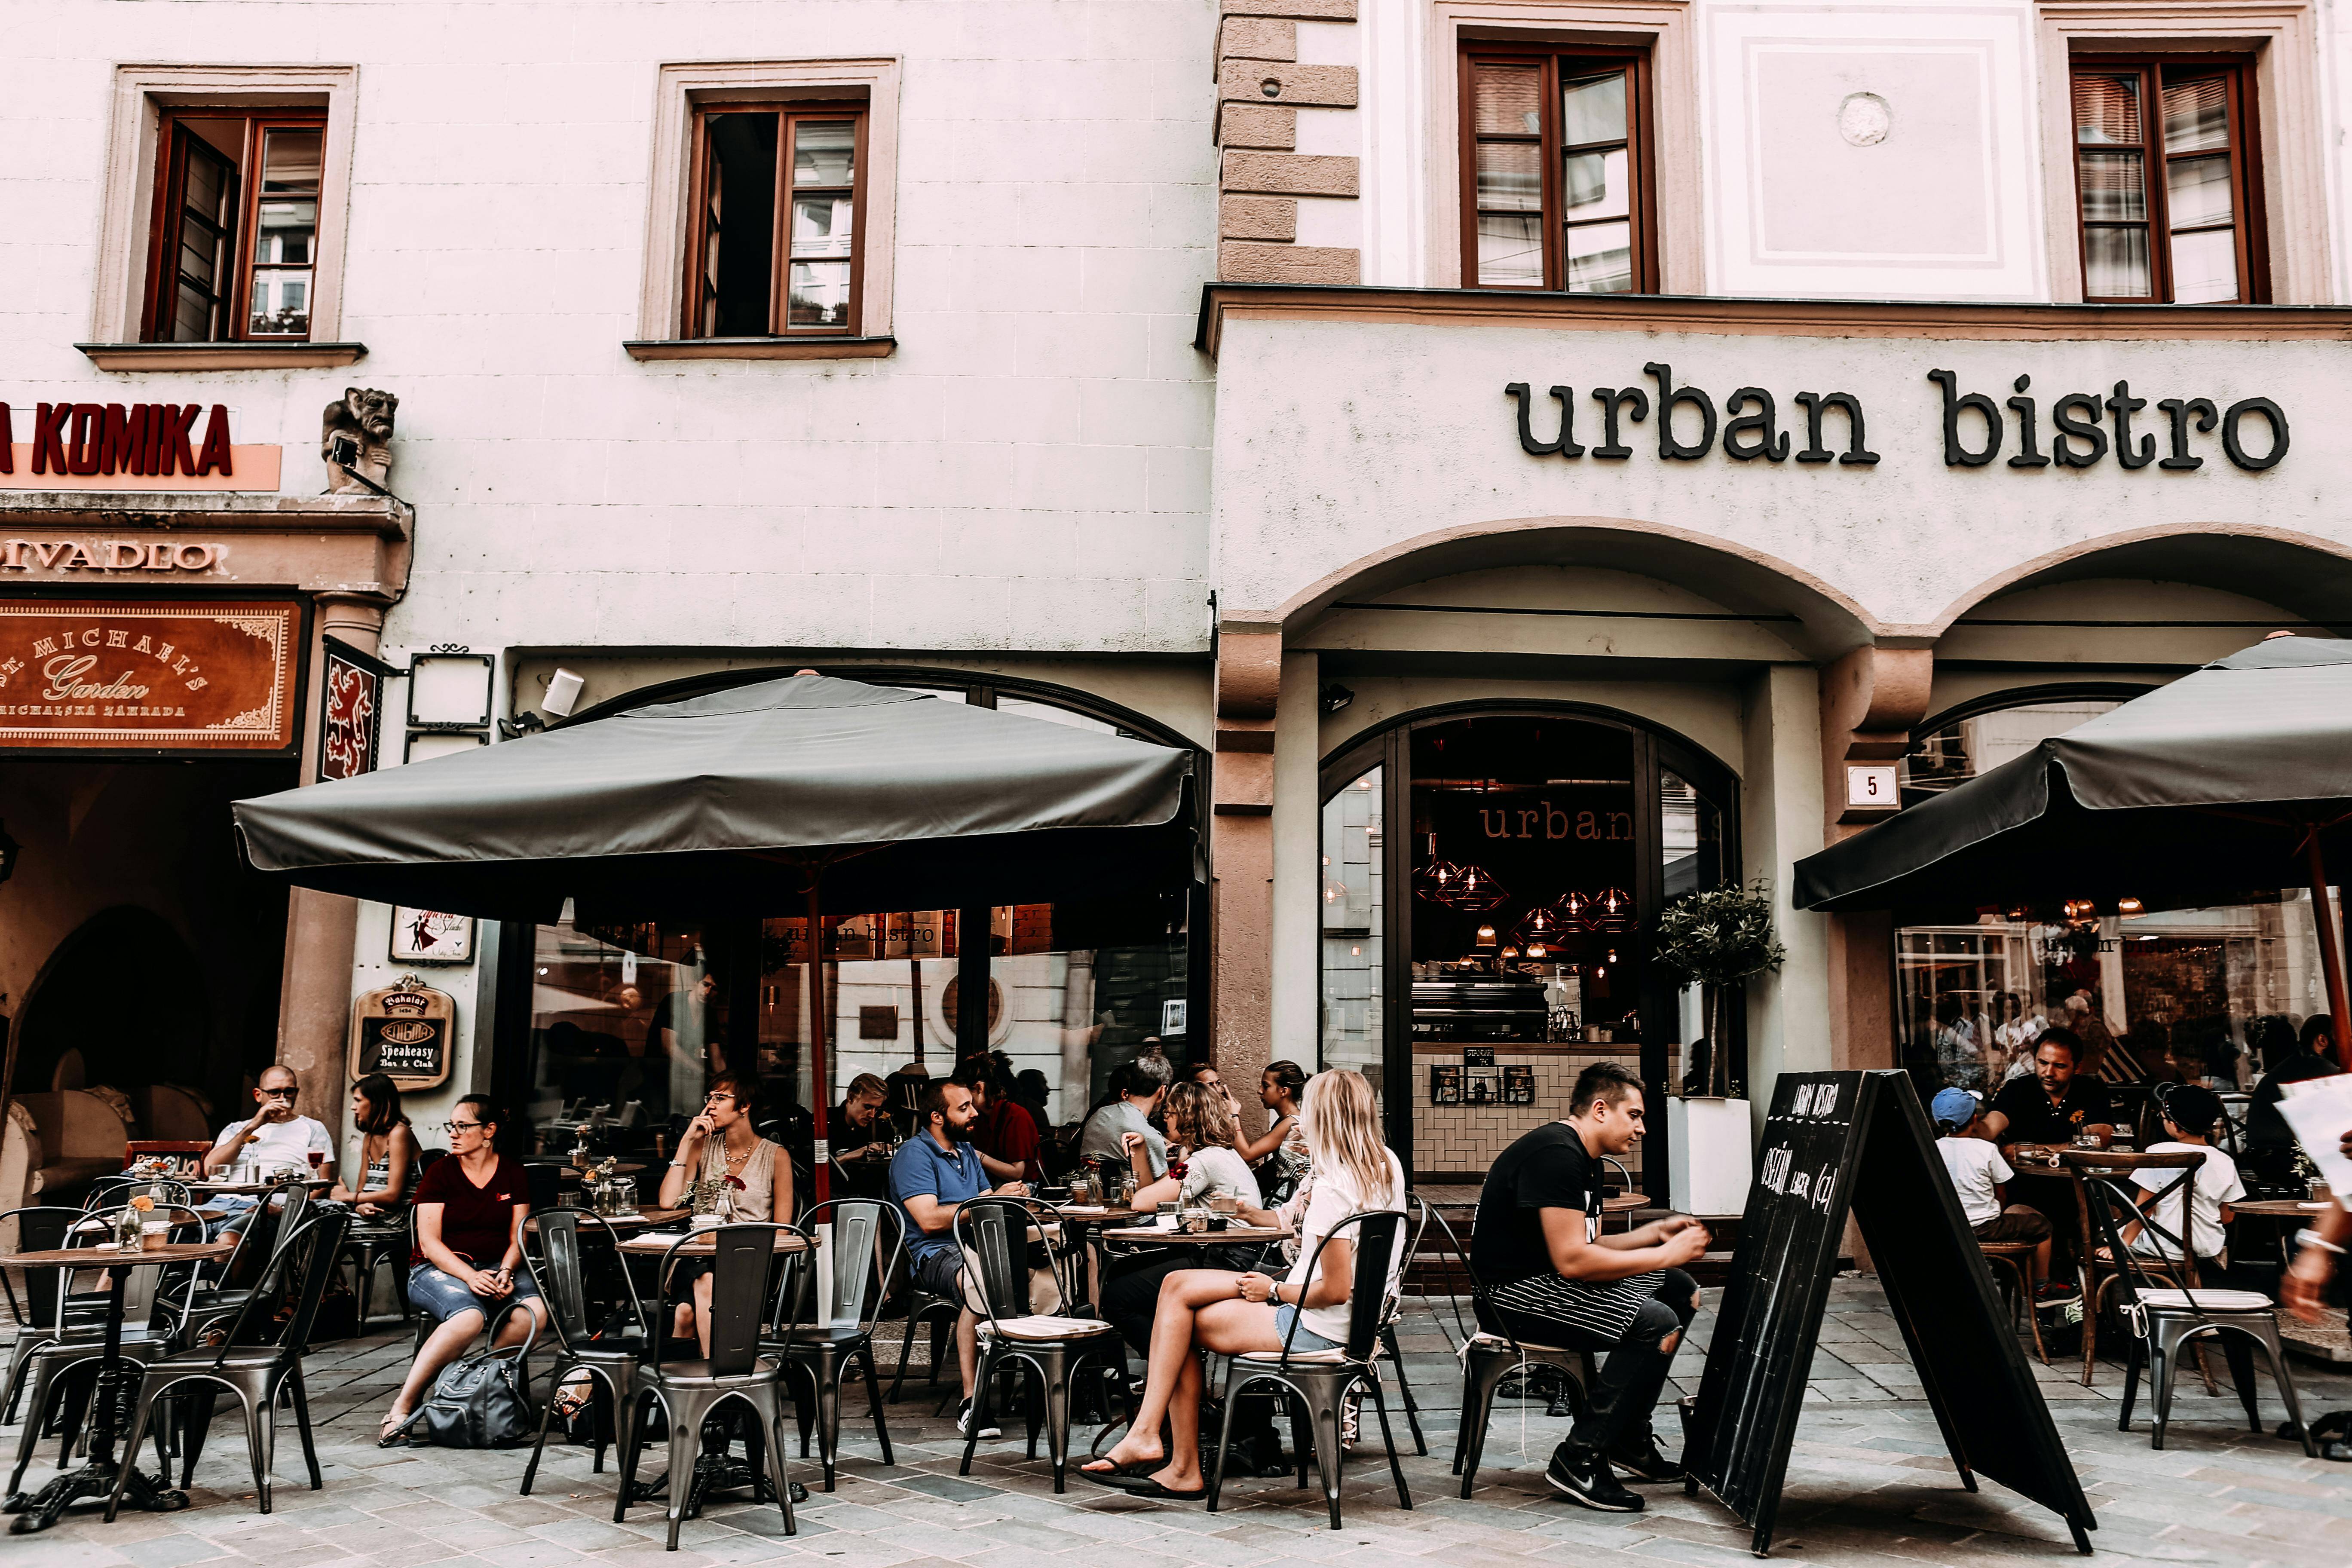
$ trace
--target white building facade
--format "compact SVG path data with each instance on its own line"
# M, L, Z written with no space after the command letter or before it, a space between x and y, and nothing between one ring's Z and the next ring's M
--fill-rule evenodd
M1656 0L1077 0L1051 4L202 5L76 3L9 8L0 363L12 460L0 483L0 818L24 847L0 898L0 978L19 1093L53 1166L77 1087L120 1089L131 1134L164 1135L172 1085L220 1121L272 1055L331 1104L362 1061L351 1004L415 972L454 1010L419 1115L479 1087L547 1124L593 1112L646 1128L683 1111L720 1057L800 1104L987 1037L1073 1118L1128 1058L1209 1055L1236 1081L1275 1058L1376 1072L1395 1142L1424 1177L1473 1173L1600 1057L1678 1080L1708 1015L1645 962L1648 926L1686 888L1760 879L2034 729L2124 698L2276 628L2333 636L2352 615L2336 398L2348 329L2339 31L2315 3L1727 5ZM1201 749L1210 773L1211 888L1100 908L991 911L986 1007L951 996L979 911L887 911L830 934L838 1070L807 1082L806 933L796 927L478 928L257 886L226 843L226 799L494 742L546 721L809 667ZM2085 958L2035 911L1821 918L1779 899L1788 963L1716 1027L1745 1073L1919 1058L1958 1019L1989 1054L2004 1009L2078 984L2141 1055L2314 1010L2292 903L2170 921L2151 946L2114 910ZM1494 878L1497 900L1435 897L1439 865ZM49 671L85 632L98 663ZM108 987L123 961L163 984Z

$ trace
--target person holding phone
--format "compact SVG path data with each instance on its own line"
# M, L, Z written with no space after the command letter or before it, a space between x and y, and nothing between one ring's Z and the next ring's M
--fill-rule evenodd
M530 1207L523 1164L494 1149L498 1117L486 1095L469 1095L459 1100L444 1129L449 1139L449 1154L428 1169L416 1187L415 1246L407 1290L411 1304L436 1322L380 1426L380 1445L395 1446L421 1398L444 1368L459 1357L494 1313L506 1312L495 1336L499 1346L520 1344L547 1320L535 1281L522 1264L522 1226ZM518 1301L530 1315L504 1311Z
M723 1072L711 1081L702 1111L689 1121L677 1153L665 1171L658 1195L663 1207L696 1206L730 1222L755 1223L789 1222L794 1210L793 1167L777 1144L759 1135L750 1115L758 1085L744 1076ZM675 1335L695 1335L706 1357L709 1352L712 1267L709 1259L678 1259L665 1285L673 1304ZM688 1205L697 1188L705 1195L703 1205Z

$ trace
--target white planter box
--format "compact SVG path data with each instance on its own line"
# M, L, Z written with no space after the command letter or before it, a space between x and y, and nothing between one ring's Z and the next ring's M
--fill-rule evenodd
M1667 1101L1671 1204L1680 1212L1699 1215L1735 1215L1744 1212L1753 1173L1750 1108L1746 1100L1670 1097Z

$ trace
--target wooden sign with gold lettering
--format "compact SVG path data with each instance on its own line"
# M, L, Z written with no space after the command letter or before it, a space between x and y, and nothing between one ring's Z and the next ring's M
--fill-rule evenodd
M451 1067L451 1041L455 1015L454 1001L447 994L426 986L415 974L406 974L394 985L362 994L353 1005L349 1040L350 1072L353 1079L382 1072L404 1091L438 1086L448 1079Z
M301 610L293 601L26 600L0 601L0 750L285 752L295 746Z

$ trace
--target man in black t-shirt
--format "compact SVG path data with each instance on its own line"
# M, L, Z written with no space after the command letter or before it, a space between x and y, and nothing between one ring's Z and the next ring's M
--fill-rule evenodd
M1601 1235L1603 1196L1601 1155L1625 1155L1643 1135L1643 1086L1622 1066L1602 1062L1580 1073L1564 1121L1536 1128L1514 1142L1490 1168L1482 1192L1472 1241L1472 1264L1483 1289L1475 1302L1483 1330L1528 1343L1608 1352L1583 1413L1553 1455L1546 1477L1555 1490L1583 1506L1607 1511L1640 1511L1644 1500L1618 1482L1612 1465L1642 1481L1681 1481L1685 1472L1657 1450L1650 1419L1685 1330L1698 1308L1698 1288L1682 1267L1704 1255L1708 1235L1697 1220L1679 1214L1615 1237Z
M2115 1113L2105 1083L2076 1072L2083 1044L2073 1031L2060 1026L2045 1031L2036 1041L2033 1076L2012 1079L2000 1089L1986 1119L1986 1127L2007 1158L2017 1143L2071 1145L2079 1132L2097 1135L2103 1146L2114 1134Z
M2068 1146L2084 1131L2097 1136L2103 1148L2114 1136L2115 1113L2106 1084L2076 1069L2084 1050L2079 1037L2066 1027L2052 1027L2036 1039L2032 1076L2011 1079L2000 1089L1983 1121L1986 1132L2018 1173L2010 1191L2014 1201L2038 1210L2053 1222L2053 1265L2072 1268L2081 1232L2082 1212L2071 1178L2016 1160L2018 1143Z

